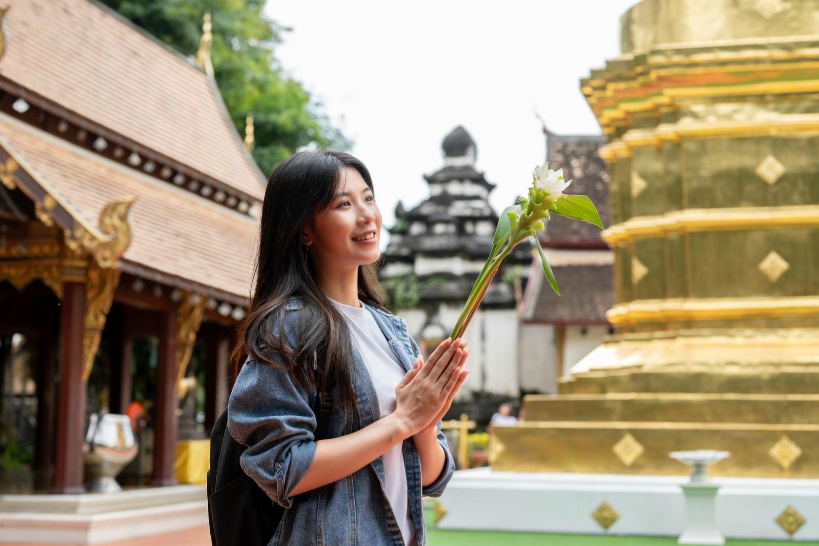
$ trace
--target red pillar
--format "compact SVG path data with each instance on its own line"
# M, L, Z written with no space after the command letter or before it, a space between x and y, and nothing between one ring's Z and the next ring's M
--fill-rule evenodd
M228 360L229 350L229 341L223 328L214 325L206 330L205 336L207 358L206 369L206 379L205 424L206 430L210 430L216 420L226 407L229 393L228 388L228 376L229 364Z
M152 485L163 486L176 484L174 472L174 464L176 449L178 417L176 413L178 406L176 383L175 356L176 346L176 309L162 313L160 324L160 335L157 377L157 385L155 419L155 435L153 459L153 472Z
M61 305L61 344L59 397L58 401L56 454L54 482L54 494L75 494L84 492L83 481L83 464L82 449L86 419L86 385L82 378L83 334L84 324L85 284L78 282L65 282L63 286L63 297Z

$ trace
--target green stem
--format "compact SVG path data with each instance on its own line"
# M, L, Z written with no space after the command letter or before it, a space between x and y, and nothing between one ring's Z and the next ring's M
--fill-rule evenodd
M502 252L488 262L480 274L464 307L452 331L451 336L453 340L462 336L484 296L503 259L511 252L513 248L528 236L528 232L521 237L519 234L514 240L509 242Z

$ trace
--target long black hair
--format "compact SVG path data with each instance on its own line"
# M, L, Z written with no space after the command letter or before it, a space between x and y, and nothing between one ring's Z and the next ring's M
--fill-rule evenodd
M350 332L342 316L321 292L302 239L302 234L316 213L329 206L343 177L343 170L348 167L356 169L372 191L373 187L371 175L364 164L350 154L330 151L297 152L279 165L271 175L266 191L262 211L259 243L255 275L255 285L247 316L238 329L238 342L231 357L237 374L247 355L262 364L286 367L299 384L325 390L330 386L342 396L335 402L350 406L355 404L352 383L353 350ZM378 282L374 265L359 266L358 283L358 297L370 305L383 309L384 293ZM295 342L288 341L284 328L287 303L297 299L301 310L297 314Z

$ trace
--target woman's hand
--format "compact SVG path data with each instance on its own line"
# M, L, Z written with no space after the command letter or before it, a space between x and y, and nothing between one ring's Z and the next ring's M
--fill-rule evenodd
M406 434L410 436L437 424L449 408L456 393L465 380L468 372L462 368L469 351L465 349L466 342L460 339L452 341L448 339L440 344L425 363L420 355L413 367L405 376L396 388L396 409L393 415L404 424Z

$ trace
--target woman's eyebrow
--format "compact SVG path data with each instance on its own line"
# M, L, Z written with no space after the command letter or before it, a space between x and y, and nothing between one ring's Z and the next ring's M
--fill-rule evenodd
M333 196L333 200L334 199L341 197L345 197L350 195L348 191L344 191L338 193ZM361 193L364 194L368 192L373 192L373 190L369 187L364 188Z

